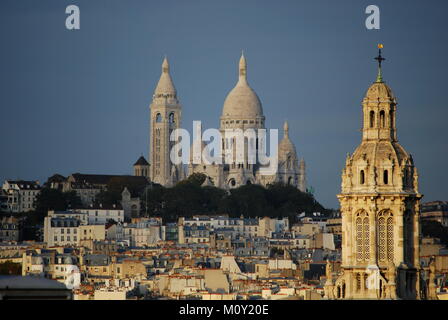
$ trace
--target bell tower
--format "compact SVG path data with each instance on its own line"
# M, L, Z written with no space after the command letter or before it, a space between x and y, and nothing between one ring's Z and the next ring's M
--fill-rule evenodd
M352 155L348 154L342 174L341 192L338 196L342 217L342 272L335 282L328 278L325 288L328 297L340 299L420 299L420 279L419 246L420 240L419 211L421 195L418 190L418 174L411 155L398 143L396 128L396 111L397 101L390 87L383 81L381 66L384 59L381 54L382 45L379 45L378 64L378 75L376 80L369 88L362 103L363 118L361 143Z
M175 166L170 159L170 151L175 142L170 142L170 135L173 130L180 128L181 114L181 106L177 97L177 92L170 75L170 68L167 58L165 57L162 64L162 72L156 88L154 92L152 102L150 106L150 152L149 157L151 165L150 168L150 178L154 183L158 183L165 186L170 186L183 178L182 166Z

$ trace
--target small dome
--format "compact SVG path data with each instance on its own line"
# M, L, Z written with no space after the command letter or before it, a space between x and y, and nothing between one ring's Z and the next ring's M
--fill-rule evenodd
M239 65L239 79L235 87L230 91L225 100L222 113L222 116L228 118L253 118L263 116L262 106L259 98L253 89L248 85L246 76L247 68L245 57L242 54Z
M405 150L398 142L382 141L377 142L373 141L371 142L367 142L360 144L353 154L353 160L356 161L360 159L368 160L369 163L377 167L381 167L381 166L387 159L394 160L396 164L400 165L403 161L409 159L412 161L410 156Z
M374 82L368 89L364 98L370 101L394 101L395 103L395 97L393 93L391 88L383 82Z
M280 143L279 144L278 149L279 159L282 160L286 160L287 155L294 156L292 157L296 158L296 149L294 145L290 139L289 138L289 127L287 122L285 120L284 127L284 136Z

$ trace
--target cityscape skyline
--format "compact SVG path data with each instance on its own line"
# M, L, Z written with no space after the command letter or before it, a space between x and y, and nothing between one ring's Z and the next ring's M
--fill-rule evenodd
M235 81L236 63L242 49L248 58L249 82L260 97L267 120L266 127L282 129L284 119L289 121L291 138L296 145L299 158L306 158L308 182L316 191L316 199L326 207L338 208L336 195L340 190L340 178L346 152L353 152L360 139L361 98L376 76L375 50L377 43L385 43L384 81L390 84L398 98L397 124L399 141L413 155L421 177L420 189L427 201L444 199L446 195L441 185L448 174L441 170L447 135L443 130L444 121L443 76L447 46L438 37L443 10L416 2L403 13L401 4L378 1L382 9L382 30L368 31L364 26L366 2L349 2L343 5L323 1L315 4L286 2L288 6L276 7L268 2L256 9L258 15L250 15L254 2L241 3L236 14L229 3L192 2L188 5L156 2L136 2L132 5L111 1L105 9L96 3L79 1L81 12L81 30L70 32L64 28L63 4L52 1L38 3L5 1L2 5L1 22L6 25L0 31L6 40L6 50L0 54L0 64L5 71L0 78L5 93L1 99L3 116L0 123L6 134L15 133L4 143L4 150L9 150L8 157L3 157L0 172L0 179L39 179L42 183L54 173L68 175L75 172L110 174L132 174L131 164L142 154L148 155L148 136L149 103L160 73L160 65L165 53L170 60L172 76L183 108L183 127L191 131L192 120L203 120L204 128L216 127L225 97ZM416 21L416 25L402 25L408 19ZM23 10L24 3L33 15ZM38 22L40 28L29 28ZM211 25L208 31L200 26ZM25 87L28 94L19 94ZM156 12L170 12L164 16Z

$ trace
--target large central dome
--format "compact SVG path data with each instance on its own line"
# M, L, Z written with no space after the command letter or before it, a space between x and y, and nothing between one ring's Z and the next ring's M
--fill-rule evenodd
M248 85L246 76L247 68L245 57L242 54L239 64L239 79L236 85L227 96L224 103L222 114L222 118L233 119L251 119L263 116L262 106L260 100L254 90Z

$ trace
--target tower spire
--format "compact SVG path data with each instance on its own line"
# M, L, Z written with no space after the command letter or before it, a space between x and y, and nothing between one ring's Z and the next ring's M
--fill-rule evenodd
M162 72L165 73L169 73L169 63L166 55L164 55L164 59L162 65Z
M283 129L284 127L284 137L289 137L289 126L287 121L285 121L284 124Z
M241 57L239 63L239 80L242 81L246 82L247 80L246 76L247 72L247 65L246 60L244 56L244 51L242 51Z
M382 44L378 44L378 48L379 52L377 57L373 58L378 61L378 73L377 77L376 82L379 83L383 82L382 74L382 70L381 67L382 61L387 60L381 56L381 50L383 47L383 45Z

